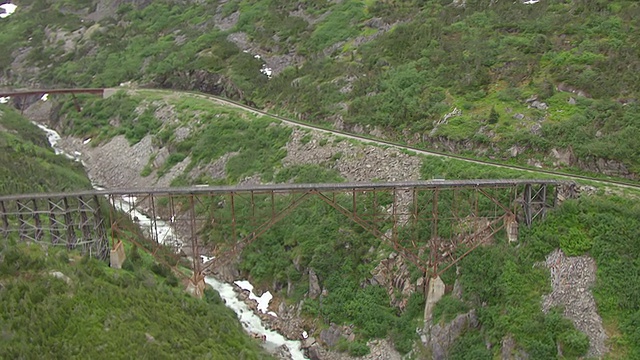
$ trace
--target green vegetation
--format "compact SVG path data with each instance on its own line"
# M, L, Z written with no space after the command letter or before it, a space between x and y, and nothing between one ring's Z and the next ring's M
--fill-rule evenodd
M63 156L55 155L49 145L46 137L40 129L26 120L8 106L0 105L0 194L6 195L10 194L55 191L68 191L80 189L87 189L91 187L90 181L86 177L80 164L72 161Z
M326 126L341 118L347 128L359 126L382 130L388 138L400 141L419 139L417 146L430 147L444 142L462 152L525 165L532 158L546 167L591 168L603 163L616 175L635 177L640 173L638 51L640 4L629 0L542 1L531 6L509 1L467 0L464 7L452 6L451 1L319 1L229 0L219 9L222 16L238 15L238 21L226 30L216 27L218 10L214 1L194 2L154 1L145 7L126 4L97 22L80 16L97 8L93 0L36 0L22 3L18 13L0 21L0 73L6 83L18 87L32 82L53 86L115 86L127 80L151 86L196 90L227 96ZM541 296L549 291L548 273L537 264L554 248L562 248L567 255L590 254L598 264L598 281L593 292L611 339L614 358L640 358L640 339L638 219L640 210L633 200L601 195L569 201L531 229L521 228L521 246L511 246L498 235L495 246L478 248L460 263L461 280L466 291L462 302L447 296L434 310L440 322L475 307L482 329L469 330L455 343L450 356L455 359L483 359L497 356L501 340L510 335L534 359L555 358L559 346L567 359L582 356L589 344L556 309L545 315L540 312ZM407 353L416 337L423 297L412 295L404 313L389 306L389 295L378 286L363 286L373 268L390 250L320 201L308 201L244 251L241 269L264 287L276 284L276 291L294 304L304 299L304 314L319 320L320 328L332 322L357 325L355 342L339 346L355 355L366 354L368 338L390 335L399 351ZM234 183L257 174L266 182L329 182L342 180L334 170L309 165L281 168L290 129L271 125L272 121L192 97L177 98L155 94L131 95L124 92L106 100L80 96L83 112L75 113L68 104L61 109L63 126L69 134L93 138L93 145L123 134L132 145L149 135L154 145L170 150L168 160L157 169L151 160L142 174L157 177L189 158L188 170L207 165L234 151L238 153L227 161L223 179L177 177L173 185ZM78 167L46 148L46 140L7 107L0 107L0 172L1 193L76 189L90 186ZM431 159L423 166L423 178L498 178L527 177L531 174L442 159ZM296 62L271 79L259 73L262 62L229 41L241 31L251 43L243 46L273 55L295 55ZM322 301L304 298L308 288L307 268L314 268L328 294ZM228 242L228 229L204 228L207 240ZM553 149L570 150L571 165L554 164ZM25 273L36 278L34 290L48 277L38 268ZM97 284L111 282L109 269L96 271ZM14 69L11 64L17 58L34 73ZM83 270L56 264L77 279ZM158 114L169 107L177 111L163 119ZM456 228L447 225L438 231L449 236ZM55 281L50 291L69 292ZM509 150L515 145L522 149L513 160ZM453 275L444 274L446 285L452 285ZM430 232L426 225L409 231ZM200 206L217 206L221 198ZM456 107L460 113L443 121ZM350 199L338 199L348 210ZM178 137L179 129L188 131L187 137ZM143 346L167 345L159 340ZM29 49L23 60L18 49ZM66 39L75 45L65 50ZM83 27L80 36L70 33ZM142 340L138 332L130 338Z
M106 264L93 259L81 258L63 249L48 249L47 253L39 246L2 240L0 255L4 259L0 268L0 303L3 309L0 322L4 336L0 340L0 356L8 358L26 357L105 358L153 357L159 358L262 359L266 357L259 349L259 345L244 333L234 313L226 307L217 294L210 290L205 295L206 301L195 299L183 291L170 270L155 266L143 266L139 260L132 266L135 270L112 270ZM54 277L53 272L63 273L66 278Z
M0 60L0 70L19 86L21 75L12 76L7 72L18 48L32 47L23 62L38 67L37 78L40 83L63 86L115 86L128 80L153 86L197 90L228 96L317 123L333 122L339 114L348 126L367 125L381 129L390 139L409 140L416 134L425 141L418 145L431 148L434 142L455 141L460 152L471 152L501 160L510 160L508 149L517 144L524 150L513 160L523 165L531 158L540 158L547 167L576 167L603 172L594 165L600 159L613 160L627 169L609 164L611 175L629 177L640 173L640 145L633 135L639 131L637 64L637 20L640 8L634 0L564 2L552 0L527 5L516 2L466 1L464 6L451 6L451 1L314 1L232 0L217 8L215 1L183 3L157 0L144 7L126 3L97 22L68 9L96 10L95 1L82 0L66 1L37 0L21 4L20 10L0 23L0 46L6 50ZM243 48L260 49L263 55L295 55L297 60L270 80L258 71L263 63ZM551 149L570 149L581 163L555 164ZM144 116L125 133L134 142L154 123ZM238 18L236 23L220 27L220 17ZM443 116L456 108L462 112L442 123ZM547 109L533 104L534 98L549 105Z
M640 272L640 265L636 260L640 255L640 248L636 240L640 234L640 208L635 200L637 195L633 193L630 198L600 195L584 196L577 200L569 200L531 228L520 227L520 240L523 246L514 247L503 242L491 247L480 247L468 255L460 264L461 279L466 305L476 308L483 332L470 331L458 340L452 351L451 358L466 359L484 357L478 337L497 343L508 334L534 358L541 359L554 358L559 343L566 358L576 358L588 350L588 340L584 334L577 332L567 320L562 318L560 309L543 316L541 312L541 296L550 291L547 271L535 264L542 262L553 249L560 248L569 256L588 254L595 259L597 266L597 281L594 292L599 312L607 326L613 358L634 358L640 356L640 339L637 334L639 306L636 300L640 293L640 288L634 280ZM514 177L519 175L508 170L476 166L462 166L456 161L437 159L427 159L423 168L423 177L435 173L447 174L447 178ZM463 311L462 304L446 297L433 310L439 317Z
M156 169L158 177L162 176L178 163L190 157L189 171L195 166L209 164L226 154L236 152L226 163L226 174L228 183L235 183L247 176L259 174L264 181L270 181L280 166L280 161L286 154L284 147L290 136L292 129L282 126L271 126L276 123L273 119L248 114L222 105L214 105L206 99L188 96L182 98L160 97L151 102L146 95L129 95L125 92L120 92L105 100L89 96L81 98L86 103L81 112L77 112L69 105L63 108L65 133L92 139L93 146L110 140L113 136L124 135L133 145L149 134L152 138L152 143L159 148L167 148L170 153L168 159L157 169L153 168L152 160L144 169L142 175L149 176ZM161 120L157 118L155 114L163 111L169 112L168 117ZM187 137L178 138L176 130L180 128L188 133Z
M183 285L169 268L157 264L151 256L127 245L130 250L122 270L112 270L106 263L80 256L78 252L17 241L17 235L0 238L0 357L5 358L157 358L264 359L270 357L261 351L258 343L245 334L234 313L226 307L216 292L209 290L205 293L205 300L194 299L184 291ZM1 195L25 192L65 191L91 187L80 166L63 156L54 154L41 130L5 106L0 106L0 161Z

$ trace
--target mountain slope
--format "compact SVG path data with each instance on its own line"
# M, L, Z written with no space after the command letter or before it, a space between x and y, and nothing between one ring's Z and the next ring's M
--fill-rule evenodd
M199 90L242 100L314 122L327 122L336 127L410 142L429 148L438 148L538 166L558 167L637 179L640 145L631 134L638 132L638 41L634 35L640 10L636 1L576 1L544 0L530 4L506 1L370 1L314 2L255 0L233 0L225 2L131 1L105 2L82 1L52 2L41 0L28 3L0 23L0 43L10 50L0 62L1 85L22 86L37 83L47 86L112 86L129 81L152 86Z

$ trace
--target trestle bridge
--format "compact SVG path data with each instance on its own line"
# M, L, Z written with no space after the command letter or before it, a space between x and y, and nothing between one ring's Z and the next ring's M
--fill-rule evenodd
M84 254L111 262L111 266L119 268L125 258L123 239L127 239L152 254L160 262L180 272L181 265L189 265L194 271L188 277L198 294L202 290L204 274L212 267L237 258L245 246L259 240L260 236L279 223L286 223L288 215L307 202L314 201L338 212L362 227L367 232L383 241L395 252L424 272L428 279L437 277L476 248L499 237L517 242L518 226L530 226L561 200L575 195L575 184L566 180L442 180L384 183L284 184L245 186L199 186L184 188L152 188L93 190L59 193L21 194L0 197L0 234L20 240L78 250Z

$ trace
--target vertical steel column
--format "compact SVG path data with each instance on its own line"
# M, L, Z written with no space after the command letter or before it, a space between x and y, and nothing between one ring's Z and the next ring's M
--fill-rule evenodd
M117 209L116 204L116 196L112 194L109 194L108 200L110 204L109 209L110 222L109 225L111 240L111 245L110 250L116 250L119 243L119 238L118 219L119 213L115 210Z
M413 216L412 227L413 227L411 243L414 248L417 248L417 242L419 241L418 237L419 233L417 223L418 225L418 215L419 211L418 206L418 196L416 187L412 187L413 207Z
M60 240L60 233L58 228L59 226L58 222L56 218L56 206L51 198L48 198L49 218L51 238L52 245L57 245Z
M393 241L397 244L398 240L398 234L397 236L398 231L397 226L398 223L397 218L397 189L398 188L394 187L392 188L393 194L392 214L393 224L392 233L392 237Z
M82 235L82 251L83 255L89 251L90 247L89 243L91 240L91 227L90 229L87 213L89 211L83 197L78 195L78 208L80 219L80 227Z
M16 200L17 209L18 213L19 225L19 237L21 241L23 241L27 238L26 233L26 220L25 220L23 215L23 211L26 207L24 205L20 200Z
M94 221L94 233L98 236L95 242L96 252L96 257L101 260L107 259L109 255L109 245L105 227L105 222L102 214L100 202L98 196L94 194L93 199L95 205L93 217Z
M235 203L234 198L234 193L232 190L230 193L231 213L232 220L231 218L232 226L232 240L235 246L237 242L236 225Z
M40 241L44 233L42 228L42 224L40 219L40 215L38 211L37 201L36 199L32 199L33 205L33 212L32 212L34 220L35 226L35 236L34 236L36 241Z
M8 238L9 230L9 223L6 209L4 201L0 201L0 211L2 212L3 230L3 235Z
M523 195L524 199L523 200L523 204L525 220L525 225L530 226L532 222L531 198L532 194L532 186L529 182L528 184L525 184L524 194Z
M255 216L255 203L254 192L255 191L251 190L251 227L252 229L255 228L256 221Z
M193 263L193 272L194 286L198 284L197 282L200 276L200 259L197 239L196 218L194 199L194 195L190 194L189 198L190 202L190 216L191 238L192 255ZM232 205L233 203L233 197L232 199Z
M354 187L352 190L351 188L352 194L352 212L355 217L357 213L356 196L356 190Z
M541 213L542 219L544 219L546 215L547 205L547 186L548 185L544 184L542 186L542 206Z
M432 257L431 255L432 263L432 269L433 275L437 273L439 258L438 247L439 243L438 228L438 187L433 189L432 214L432 250Z
M64 196L63 200L64 208L64 216L65 226L67 234L67 248L70 250L75 248L76 242L76 237L75 228L72 220L72 214L73 210L69 206L68 198Z
M157 224L157 217L155 205L155 197L153 193L149 193L148 196L150 200L151 210L151 217L150 215L151 220L150 229L152 242L153 241L155 237L155 240L157 244L161 244L161 239L160 241L159 236Z

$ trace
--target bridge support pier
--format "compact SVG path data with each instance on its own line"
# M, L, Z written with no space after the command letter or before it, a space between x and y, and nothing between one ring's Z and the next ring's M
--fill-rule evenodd
M189 280L187 284L186 291L193 296L197 298L202 298L205 290L206 284L204 280L204 275L195 273Z
M505 227L509 243L517 242L518 240L519 230L519 226L515 216L508 216L505 220Z
M124 262L126 258L126 256L124 248L122 241L118 240L114 247L110 252L110 267L116 269L121 269Z
M425 307L424 316L425 330L428 330L431 324L433 310L437 302L444 296L445 292L445 284L438 275L437 277L429 279L427 286Z

